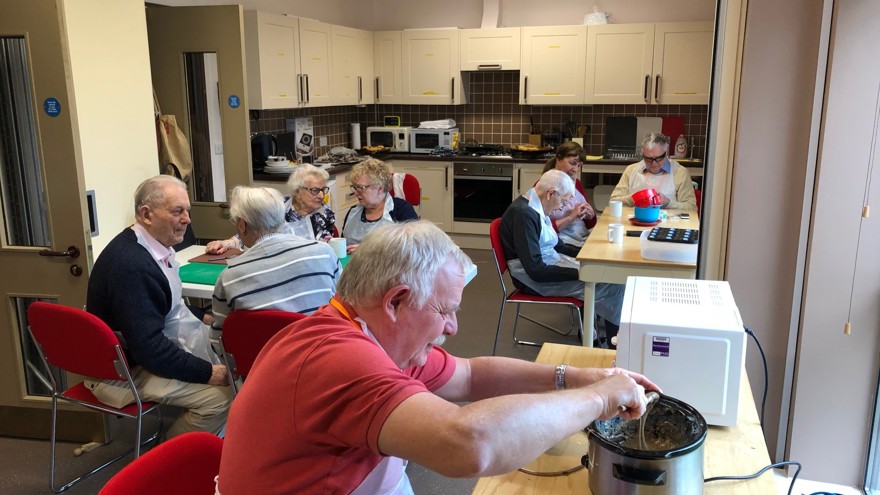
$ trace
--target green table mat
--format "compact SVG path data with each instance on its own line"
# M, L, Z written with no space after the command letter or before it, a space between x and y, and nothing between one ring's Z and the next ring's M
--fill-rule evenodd
M339 259L339 261L342 267L345 268L350 258L350 255L343 258Z
M226 268L226 264L196 263L190 263L180 267L179 274L182 282L202 284L213 286L222 271Z

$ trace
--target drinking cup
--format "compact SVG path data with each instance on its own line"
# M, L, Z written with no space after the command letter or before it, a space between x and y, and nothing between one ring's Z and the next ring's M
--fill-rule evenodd
M329 245L333 248L334 252L339 259L345 258L347 255L346 249L347 245L345 238L331 238L329 241Z
M618 218L622 216L622 202L618 200L609 201L608 206L610 215L613 217Z
M617 223L613 224L609 224L607 237L609 242L614 243L622 243L624 235L624 225Z

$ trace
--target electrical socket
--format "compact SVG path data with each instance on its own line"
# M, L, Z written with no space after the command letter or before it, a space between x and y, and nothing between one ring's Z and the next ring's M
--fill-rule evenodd
M323 146L321 147L327 146L328 142L328 141L326 136L322 136L318 138L318 140L319 146Z

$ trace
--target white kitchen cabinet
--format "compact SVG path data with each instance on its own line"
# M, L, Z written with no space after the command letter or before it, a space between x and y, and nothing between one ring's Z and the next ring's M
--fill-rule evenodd
M584 103L590 104L708 104L713 35L712 23L694 22L693 23L615 24L589 26L587 40L587 65Z
M516 185L517 197L523 194L533 187L534 185L541 177L544 164L540 163L519 163L515 165L516 171Z
M361 105L374 103L373 80L373 34L369 31L333 25L331 30L332 36L332 92L337 105Z
M337 104L331 89L332 73L332 64L331 60L332 48L332 25L308 19L299 19L300 59L300 66L302 82L302 101L300 106L307 107L314 107L329 106Z
M586 58L587 26L576 25L574 26L523 27L520 78L520 104L538 105L557 104L583 104Z
M256 109L269 109L326 106L335 104L331 89L331 25L301 18L256 11L244 11L246 61L247 67L249 106Z
M405 160L397 160L392 164L395 172L411 174L418 180L421 188L421 205L415 209L422 219L430 220L446 232L452 232L453 203L452 188L452 163L442 162L417 161Z
M458 29L426 29L424 30L404 30L401 36L402 44L402 74L403 104L459 105L466 103L461 79Z
M521 28L516 27L508 28L466 29L460 30L460 70L516 70L520 68L521 38Z
M299 70L299 25L298 18L255 11L244 11L244 24L245 46L249 107L257 109L295 108L299 106L300 100L298 80Z
M388 104L399 104L403 102L402 76L402 31L382 31L373 33L373 40L374 48L373 57L374 71L373 92L375 99L375 103Z

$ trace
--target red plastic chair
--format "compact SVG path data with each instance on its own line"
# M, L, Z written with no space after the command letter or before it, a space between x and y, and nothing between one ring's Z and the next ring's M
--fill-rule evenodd
M229 378L234 393L238 394L238 385L236 380L239 376L245 378L249 373L259 353L268 341L281 330L292 323L307 316L299 313L273 310L261 310L255 311L241 310L232 312L224 321L220 342Z
M190 432L175 437L149 451L114 475L100 491L98 495L152 495L158 493L169 495L212 495L216 492L214 479L219 471L223 440L215 435L205 432Z
M576 320L579 336L583 336L583 325L580 315L580 311L583 307L583 301L577 298L565 297L554 297L526 294L517 289L513 289L509 294L503 276L508 267L501 240L500 229L501 218L497 218L489 225L490 241L502 291L502 301L493 349L493 355L495 355L500 334L505 304L516 304L516 315L514 323L513 338L516 344L535 346L541 346L541 343L519 340L516 333L519 319L522 318L562 335L570 335ZM573 321L567 333L556 328L521 314L521 304L545 304L562 305L568 307Z
M697 207L697 211L698 215L700 214L701 210L702 197L701 190L697 189L695 189L695 195Z
M43 302L35 302L29 306L27 313L30 333L44 365L45 375L32 366L39 379L52 390L52 404L50 486L54 493L59 493L133 452L136 459L140 454L140 447L156 439L162 428L162 418L158 403L141 400L133 382L128 365L118 339L112 330L98 317L79 309ZM137 423L134 446L98 467L58 488L55 484L55 463L58 400L70 402L102 413L134 419ZM115 408L100 402L82 382L61 391L54 375L49 369L50 364L67 372L99 379L119 380L127 383L135 399L134 403L122 408ZM148 439L141 441L142 416L155 410L160 420L158 430Z
M413 175L404 173L403 176L402 186L403 198L413 206L420 214L421 192L421 188L417 178ZM392 187L391 195L395 197L395 193ZM402 175L399 173L395 173L395 175Z

